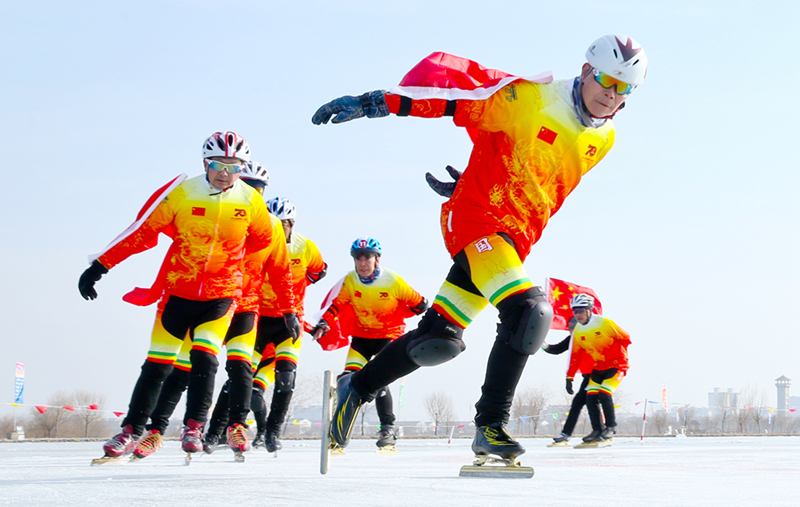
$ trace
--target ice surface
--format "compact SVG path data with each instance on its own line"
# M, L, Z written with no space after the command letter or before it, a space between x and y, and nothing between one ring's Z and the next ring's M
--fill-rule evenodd
M373 440L353 440L343 456L332 456L329 474L319 475L319 441L286 441L277 459L264 451L250 451L246 463L235 463L229 449L196 457L187 468L177 442L169 442L155 455L140 462L89 467L90 460L102 455L100 442L35 443L0 443L0 505L36 506L41 505L222 506L234 505L299 506L578 506L582 507L627 506L800 506L800 437L695 438L617 439L612 447L600 449L547 448L550 439L522 439L529 452L521 457L522 464L536 468L533 479L482 479L457 477L461 465L471 463L470 440L455 440L449 445L443 440L399 440L397 454L376 455Z

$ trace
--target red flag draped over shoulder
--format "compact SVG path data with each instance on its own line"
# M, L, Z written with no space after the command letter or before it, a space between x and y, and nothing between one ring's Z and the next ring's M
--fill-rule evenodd
M324 336L317 340L323 350L328 351L336 350L349 345L349 341L356 318L351 306L347 305L344 309L341 310L336 321L328 323L330 328ZM343 285L345 277L343 277L330 290L323 301L320 312L319 312L311 318L317 324L324 314L338 295Z
M489 69L474 61L442 52L434 52L419 63L405 75L398 86L391 89L389 93L417 100L432 99L455 100L483 100L488 98L500 89L513 82L522 79L537 83L548 83L553 80L551 72L546 72L530 77L520 77L495 69ZM473 140L476 133L468 129L470 136Z
M187 178L187 174L181 174L154 192L140 210L134 223L112 242L106 250L120 241L140 226L146 220L169 193L176 188ZM123 301L139 306L149 306L160 299L164 289L164 281L166 266L163 264L151 288L135 288L123 296ZM169 237L174 239L175 231L171 226L162 232ZM157 247L157 239L144 245L145 250ZM98 258L103 252L94 258Z
M554 317L550 329L557 330L568 330L568 322L573 316L572 311L569 305L573 295L581 293L591 295L595 300L594 313L602 315L602 305L595 292L590 288L581 286L565 281L548 277L547 282L547 298L554 311Z

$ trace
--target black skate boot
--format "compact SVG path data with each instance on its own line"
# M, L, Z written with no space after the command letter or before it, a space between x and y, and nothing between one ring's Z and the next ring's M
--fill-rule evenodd
M476 427L476 435L472 445L472 449L476 456L487 456L491 455L496 456L503 460L513 460L518 456L525 453L525 449L516 441L509 434L501 424Z
M379 433L379 437L376 443L377 447L382 448L396 445L396 428L390 424L385 426L381 426Z
M603 430L593 430L590 434L586 436L582 439L584 443L596 443L602 441L602 436Z
M206 454L210 454L214 452L219 444L220 437L218 434L209 432L205 435L203 445L203 449Z
M616 426L608 426L602 431L601 436L600 436L602 440L612 440L614 436L616 433Z
M354 424L362 403L362 398L351 386L352 375L345 375L338 380L337 385L337 406L333 415L331 426L331 437L336 444L343 447L347 445L349 442Z
M252 442L252 446L254 449L258 449L266 447L265 446L265 432L262 431L257 433L253 441Z
M273 426L268 426L266 430L265 443L266 450L271 453L274 453L282 449L282 444L279 438L280 432L279 427Z
M572 436L570 435L562 432L559 436L553 439L555 444L564 444L568 443L569 439Z

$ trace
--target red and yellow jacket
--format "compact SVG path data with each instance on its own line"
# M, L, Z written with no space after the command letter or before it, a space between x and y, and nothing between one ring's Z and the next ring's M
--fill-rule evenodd
M578 370L586 374L586 365L591 364L591 370L606 370L614 367L623 372L628 372L629 366L627 348L631 342L629 334L610 319L603 316L594 314L585 325L577 323L573 331L573 340L569 367L567 373L567 378L572 379Z
M584 175L606 155L614 144L614 128L610 120L598 129L583 126L576 115L572 98L573 80L536 82L518 78L481 100L435 98L442 95L442 88L409 86L412 82L435 82L437 72L442 72L440 61L452 56L437 53L422 62L405 77L401 86L384 95L390 112L404 116L432 117L453 116L455 125L467 128L474 143L469 162L451 198L442 206L441 225L446 245L452 257L478 237L502 231L510 236L522 260L526 258L532 246L538 240L550 217L556 213ZM447 96L468 97L472 91Z
M285 244L287 249L291 272L294 300L294 309L301 320L304 314L304 300L307 286L321 278L321 274L328 268L317 247L312 241L293 231L291 235L291 242ZM276 293L276 288L268 276L261 287L259 314L266 317L278 317L282 315Z
M351 307L355 317L348 330L349 335L362 338L399 338L405 331L405 320L415 315L409 309L420 304L424 298L393 271L382 268L380 275L370 284L363 284L354 270L345 277L340 292L322 316L329 323L335 322L339 314L347 306Z
M132 255L153 246L159 232L170 232L174 239L161 268L164 278L164 289L167 293L193 300L207 300L241 296L242 264L246 250L253 252L267 248L272 241L273 229L268 211L262 197L252 188L237 180L232 187L224 191L217 190L207 182L205 174L184 181L170 192L145 219L134 228L130 228L97 258L109 270Z
M262 287L267 284L267 279L272 289L274 297L275 318L287 313L294 312L296 307L292 277L291 261L285 239L284 231L281 221L275 216L270 214L273 231L273 240L269 247L256 252L246 254L244 259L242 295L237 306L236 312L259 312L262 291Z

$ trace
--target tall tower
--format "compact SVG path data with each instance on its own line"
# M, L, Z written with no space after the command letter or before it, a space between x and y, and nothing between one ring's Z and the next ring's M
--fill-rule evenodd
M777 393L778 397L777 402L777 409L780 411L789 409L789 391L791 380L785 376L780 376L775 382L777 389Z

